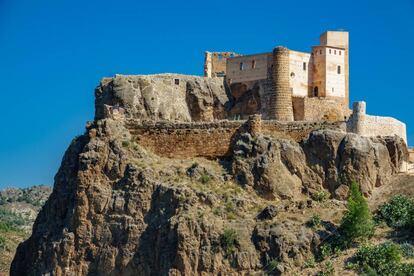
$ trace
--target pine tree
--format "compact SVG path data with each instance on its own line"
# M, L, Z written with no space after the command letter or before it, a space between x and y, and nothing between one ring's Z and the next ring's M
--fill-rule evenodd
M363 240L372 236L374 232L374 224L371 213L369 209L367 201L360 191L359 186L355 181L351 185L350 194L348 200L347 212L342 219L340 229L341 233L348 242L354 242L359 240Z

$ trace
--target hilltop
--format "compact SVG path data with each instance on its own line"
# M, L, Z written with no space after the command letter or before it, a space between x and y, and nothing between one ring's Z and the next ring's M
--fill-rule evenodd
M20 245L12 264L12 275L35 275L49 273L56 275L193 275L223 274L227 275L300 273L311 276L324 269L327 260L308 268L309 261L318 255L327 238L335 234L345 210L349 187L353 180L357 180L363 193L369 198L373 210L394 193L393 187L412 187L413 177L401 171L407 166L408 154L404 139L397 136L367 137L347 132L344 122L284 122L272 120L262 120L260 116L250 116L248 120L227 120L232 101L222 79L167 74L148 76L119 76L103 79L95 91L95 120L87 124L85 133L74 139L65 154L55 180L53 192L36 219L31 237ZM354 248L337 257L329 257L337 272L353 273L352 269L346 268L342 258L356 252ZM309 227L309 220L318 217L323 222L319 228Z

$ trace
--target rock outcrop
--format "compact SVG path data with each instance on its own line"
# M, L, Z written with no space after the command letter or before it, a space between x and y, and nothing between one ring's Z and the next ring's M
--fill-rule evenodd
M232 170L236 180L242 185L253 187L256 192L266 198L299 199L303 192L310 194L317 192L321 189L326 189L335 197L343 199L347 196L348 186L354 181L359 183L363 192L367 195L371 194L373 189L388 182L392 175L398 173L407 157L405 144L402 138L397 137L369 138L334 130L319 130L311 133L308 138L301 143L297 143L290 140L259 136L253 138L248 134L242 134L235 144Z
M131 119L150 120L193 121L208 121L216 119L224 119L227 115L226 107L230 102L223 78L207 78L174 74L161 74L159 75L151 75L129 76L118 75L112 78L106 78L102 80L100 85L96 88L95 93L96 98L95 103L95 119L102 119L112 117L119 119L123 117Z

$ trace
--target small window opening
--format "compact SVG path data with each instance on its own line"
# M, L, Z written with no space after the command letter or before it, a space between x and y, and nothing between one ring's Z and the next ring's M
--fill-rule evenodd
M339 55L341 55L341 51L339 51Z
M331 49L329 49L329 54L331 54Z
M313 95L316 97L318 97L319 92L318 94L318 88L316 85L313 90Z
M295 73L293 72L291 72L290 77L293 78L295 77Z
M252 60L252 69L256 68L256 60Z
M334 50L334 54L336 55L336 50Z
M322 54L322 50L320 50L320 54Z
M241 71L244 70L244 63L242 62L240 62L240 69Z
M341 74L341 66L338 65L337 68L337 73L340 74Z
M332 92L334 92L334 88L332 86Z
M307 66L306 62L303 62L303 70L306 71L306 68Z
M175 79L174 81L175 85L179 85L179 79Z

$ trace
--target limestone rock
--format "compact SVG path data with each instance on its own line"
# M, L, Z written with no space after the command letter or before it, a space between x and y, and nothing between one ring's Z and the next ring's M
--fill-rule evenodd
M150 75L130 76L116 75L115 77L103 79L95 91L95 119L102 119L106 118L123 119L123 118L145 120L192 121L222 119L226 117L226 105L229 101L226 90L223 78L205 78L194 76L189 76L174 74L160 74L156 75Z

